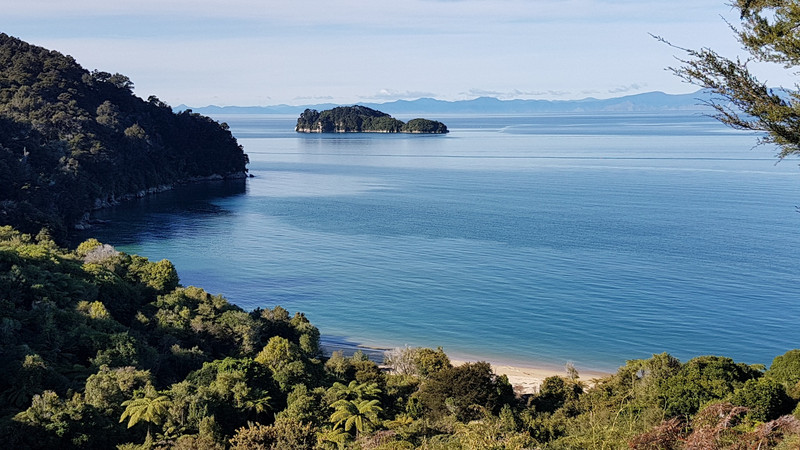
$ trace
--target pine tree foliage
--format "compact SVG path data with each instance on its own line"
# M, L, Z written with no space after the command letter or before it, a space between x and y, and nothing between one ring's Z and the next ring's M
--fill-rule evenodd
M681 59L682 66L671 68L674 73L686 81L709 90L715 96L708 102L716 111L716 119L736 129L766 132L760 143L775 144L780 148L778 158L800 154L800 94L797 83L791 87L771 87L758 79L751 69L753 64L766 63L780 64L788 71L795 71L800 64L800 2L796 0L736 0L731 4L740 14L741 23L738 27L731 25L736 37L751 56L744 60L740 58L730 59L709 48L703 48L699 50L683 49L687 57Z

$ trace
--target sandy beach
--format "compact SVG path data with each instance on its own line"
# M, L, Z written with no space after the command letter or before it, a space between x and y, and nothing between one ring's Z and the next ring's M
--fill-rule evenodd
M499 375L506 375L517 394L530 394L538 392L539 387L545 378L553 376L567 376L566 367L539 365L510 364L506 362L484 360L491 365L495 373ZM328 356L334 351L343 351L345 355L351 355L356 351L361 351L377 364L382 364L384 357L384 353L391 350L390 348L374 347L366 346L340 338L333 338L325 335L322 339L321 346ZM598 371L578 369L579 380L588 385L592 385L592 380L611 375L611 372ZM468 362L478 362L478 359L461 357L449 358L454 367Z
M538 392L539 387L545 378L553 376L566 376L567 374L565 367L560 369L548 367L527 367L496 364L490 361L486 361L490 363L495 373L499 375L506 375L510 383L517 394L530 394ZM579 370L579 380L591 386L592 380L611 375L609 372L589 371L585 371ZM456 366L475 361L456 360L451 360L451 363Z

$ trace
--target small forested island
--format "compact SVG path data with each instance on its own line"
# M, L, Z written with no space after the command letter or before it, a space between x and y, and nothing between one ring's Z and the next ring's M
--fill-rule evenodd
M306 109L298 119L295 131L305 133L405 133L428 134L443 134L449 132L445 124L441 122L419 118L410 120L406 123L394 118L388 114L364 106L357 105L345 107L338 107L320 112L313 109Z
M246 176L248 157L225 125L189 110L176 115L169 106L152 95L146 101L133 94L133 82L123 74L84 70L72 57L32 45L5 34L0 34L0 185L0 222L34 234L45 226L57 240L62 240L74 226L85 220L87 211L126 199L168 189L177 183L201 180Z

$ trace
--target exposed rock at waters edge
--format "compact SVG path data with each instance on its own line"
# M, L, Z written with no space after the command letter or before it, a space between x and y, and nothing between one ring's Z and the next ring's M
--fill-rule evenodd
M425 134L441 134L448 133L447 127L442 122L419 118L411 120L407 123L394 118L388 114L363 106L356 105L348 107L338 107L320 112L313 109L306 109L298 119L295 131L305 133L402 133Z
M207 176L200 176L190 177L171 184L166 184L141 190L136 192L120 195L110 194L104 198L96 198L91 210L95 211L116 206L124 202L143 198L147 196L169 191L180 185L203 182L242 179L251 178L255 176L246 172L234 172L226 175L214 174ZM106 221L91 218L91 211L86 211L82 217L72 228L79 231L89 229L92 225L108 223Z

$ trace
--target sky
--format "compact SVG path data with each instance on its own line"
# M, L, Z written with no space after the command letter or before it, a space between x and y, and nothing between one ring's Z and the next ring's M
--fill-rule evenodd
M725 0L294 0L135 0L0 0L0 32L74 57L86 69L125 74L135 83L135 93L144 99L153 94L171 105L265 106L282 104L297 105L324 103L350 104L430 97L445 100L465 100L487 95L502 99L535 99L558 100L614 97L645 92L690 93L698 88L678 80L667 68L677 65L681 52L651 37L658 34L681 48L710 47L725 55L740 54L740 46L725 20L735 24L737 17ZM764 81L782 84L780 70L765 69Z

